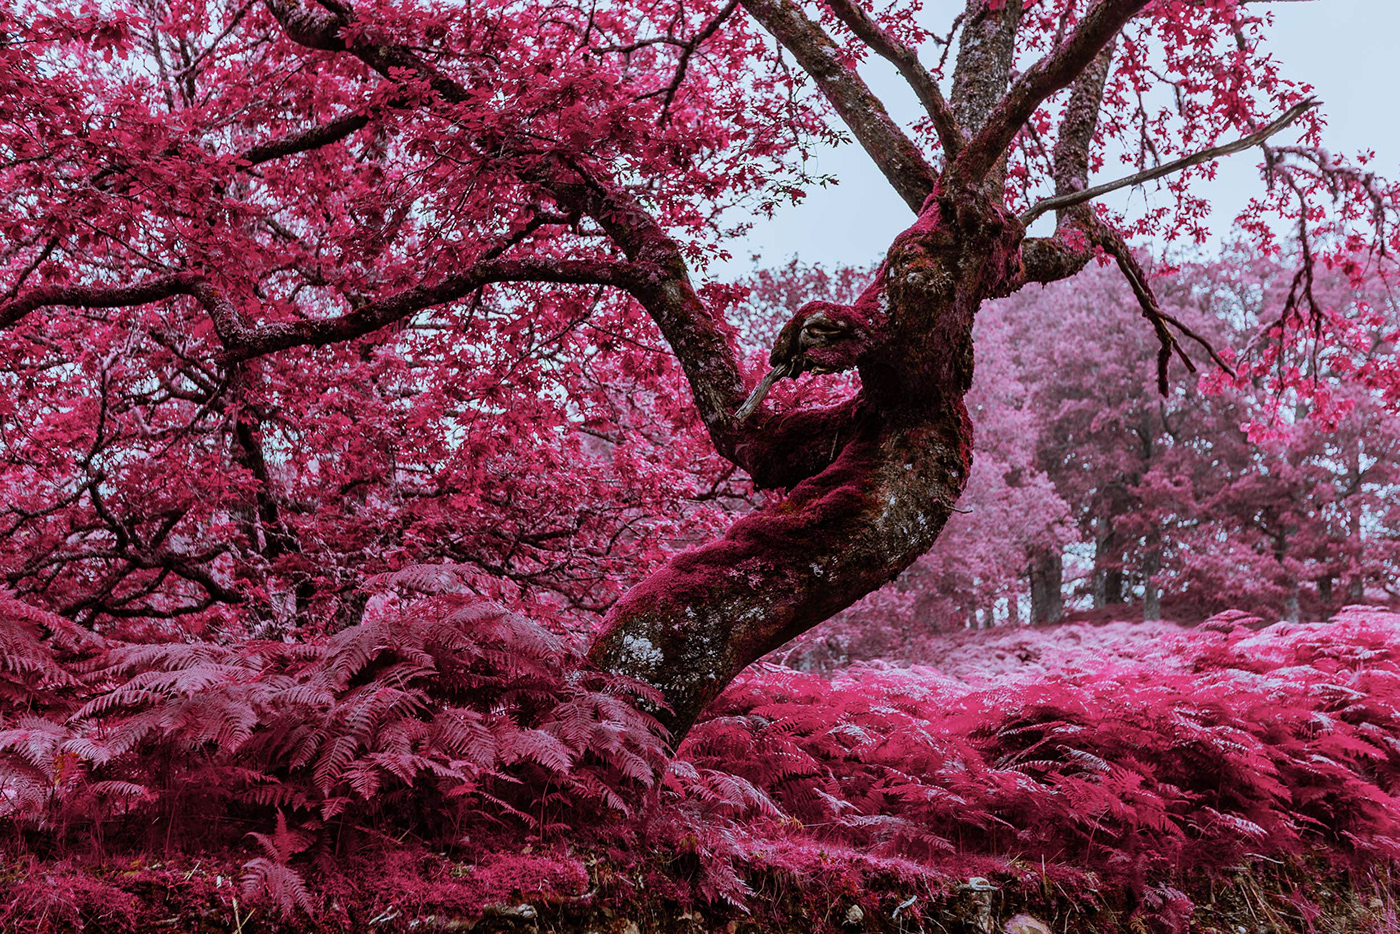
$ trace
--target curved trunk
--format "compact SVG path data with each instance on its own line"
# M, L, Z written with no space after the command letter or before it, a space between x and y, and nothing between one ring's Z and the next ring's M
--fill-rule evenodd
M1020 225L985 200L965 192L956 200L930 196L917 222L897 238L871 290L856 306L872 339L857 361L863 385L851 426L828 467L796 485L789 495L739 520L722 539L682 554L626 595L610 612L589 656L597 666L638 679L660 690L669 709L660 715L677 744L707 704L747 665L895 578L934 543L966 483L972 456L972 429L962 400L972 382L972 315L983 300L1006 292L1019 273Z
M741 519L719 540L683 554L627 594L614 608L590 654L596 665L643 681L661 690L671 711L661 717L677 742L707 704L747 665L890 581L933 544L963 488L970 461L970 427L959 405L924 423L894 427L871 410L857 436L826 471L798 485L790 495Z

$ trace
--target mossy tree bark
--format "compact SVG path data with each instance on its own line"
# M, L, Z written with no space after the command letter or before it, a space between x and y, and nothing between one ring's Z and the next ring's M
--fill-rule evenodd
M1005 151L1025 121L1049 94L1074 83L1072 112L1056 147L1058 194L1086 187L1089 151L1117 30L1146 5L1145 0L1100 0L1057 48L1013 83L1010 64L1022 4L969 0L950 103L922 82L908 52L842 2L832 8L870 48L894 62L915 87L941 134L945 157L936 171L892 121L855 72L839 62L834 41L791 0L744 0L743 5L805 68L899 194L918 211L914 223L896 238L868 291L846 311L861 342L843 363L857 368L863 388L850 405L807 433L793 431L792 417L766 413L754 421L760 437L774 430L803 440L802 471L788 461L789 496L740 520L722 539L680 556L621 600L611 611L589 657L599 666L640 679L662 691L669 708L662 716L677 743L708 704L748 664L892 580L935 542L964 487L972 460L973 430L963 403L973 372L972 326L982 302L1010 294L1028 282L1061 279L1081 269L1091 254L1082 234L1094 222L1081 208L1062 212L1055 237L1027 241L1020 220L1004 207ZM830 459L810 457L811 450L830 450Z

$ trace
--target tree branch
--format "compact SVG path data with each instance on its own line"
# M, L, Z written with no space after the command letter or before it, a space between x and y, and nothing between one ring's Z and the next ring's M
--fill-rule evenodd
M1030 237L1023 240L1021 245L1024 279L1019 285L1031 282L1046 284L1069 278L1082 270L1093 256L1093 245L1088 233L1078 226L1061 227L1053 237Z
M699 47L713 35L730 15L737 9L739 0L730 1L688 41L682 44L682 51L673 78L664 91L664 97L657 125L665 125L669 117L670 108L685 78L690 60Z
M914 50L896 40L883 30L855 0L827 0L827 5L840 20L848 26L857 37L879 55L895 65L915 93L931 119L947 159L951 160L957 155L965 141L962 130L935 79L922 64Z
M1052 168L1056 196L1068 196L1086 189L1088 185L1090 151L1097 128L1104 92L1116 47L1116 36L1080 75L1074 83L1052 154ZM1023 217L1023 224L1029 223Z
M5 300L11 300L17 297L25 282L32 273L46 260L50 257L59 244L59 236L50 236L37 255L21 269L15 281L5 295Z
M545 282L567 284L607 285L629 290L637 287L640 271L624 264L597 260L498 259L477 263L465 272L448 277L431 286L417 286L371 302L347 314L332 318L304 320L245 329L227 301L210 295L204 302L225 342L224 362L237 362L299 346L320 346L358 338L427 308L460 299L488 284L503 282Z
M1150 285L1148 276L1119 232L1086 211L1077 213L1050 238L1026 238L1022 244L1024 277L1017 287L1027 282L1047 283L1061 280L1077 274L1094 255L1094 247L1113 257L1132 289L1144 316L1152 325L1159 341L1158 368L1158 389L1164 396L1167 392L1168 363L1175 354L1190 372L1196 372L1196 366L1181 346L1171 329L1199 345L1217 366L1234 377L1234 371L1207 340L1178 319L1162 310Z
M823 93L899 195L917 213L933 189L935 173L919 150L890 117L883 104L856 73L840 61L840 49L821 27L806 16L794 0L742 0L745 9L795 57L802 68L811 75Z
M963 130L969 134L980 131L993 107L1005 92L1010 76L1014 53L1014 44L1022 13L1022 0L1008 0L995 10L986 0L967 0L962 18L963 26L953 79L952 106Z
M370 116L365 113L352 113L334 119L327 123L277 139L257 144L243 153L241 159L254 166L286 156L319 148L346 138L369 124Z
M1208 341L1174 317L1162 311L1150 286L1147 275L1120 234L1104 223L1092 220L1094 241L1107 253L1113 256L1136 296L1144 317L1152 324L1160 344L1157 363L1157 378L1159 394L1166 396L1168 391L1168 366L1173 353L1180 359L1189 372L1196 373L1196 367L1169 329L1173 326L1182 334L1202 347L1216 364L1233 377L1235 372Z
M1262 129L1243 138L1198 152L1130 176L1089 188L1057 195L1040 201L1021 216L1022 223L1027 225L1050 210L1061 211L1123 188L1145 183L1210 160L1242 151L1262 143L1294 122L1307 110L1320 105L1316 98L1308 98L1293 107Z
M630 291L652 317L686 373L698 409L718 452L742 466L749 467L736 453L741 429L732 416L744 399L743 382L735 351L733 329L701 300L690 280L681 248L636 198L593 168L574 160L560 159L536 169L540 183L547 186L564 207L593 217L631 261L645 268Z
M1096 131L1105 85L1117 44L1115 39L1109 43L1075 81L1052 155L1052 169L1057 195L1075 193L1087 187L1090 148ZM1080 211L1063 210L1059 216L1055 236L1048 238L1026 238L1021 248L1025 280L1045 283L1062 280L1079 272L1092 256L1092 216L1084 209Z
M559 154L533 161L522 178L545 189L567 209L593 217L627 256L628 264L611 264L607 276L583 280L540 275L533 281L587 281L626 288L649 312L685 371L696 405L718 452L748 470L752 462L743 453L753 430L738 426L732 415L745 399L731 327L699 298L690 280L681 247L625 188L611 179L604 168ZM748 8L761 8L792 33L799 46L819 61L838 97L852 106L877 108L851 120L878 139L877 149L915 211L933 188L933 172L859 78L839 63L833 42L788 0L749 0ZM310 11L293 0L266 0L291 39L312 48L344 52L356 56L387 79L398 83L417 73L444 102L461 103L471 99L467 90L410 50L397 46L342 40L340 31L354 21L354 11L337 0L320 0L327 10ZM435 296L391 296L329 322L298 322L258 338L230 357L240 359L297 344L323 344L364 334L419 308L466 294L474 288L474 275L490 272L479 268L433 288ZM509 142L494 139L488 146L491 156L508 158Z
M38 288L0 306L0 329L15 323L31 311L45 306L98 307L130 307L159 301L179 295L193 295L207 311L224 346L223 363L234 363L298 346L318 346L358 338L424 309L461 298L488 284L503 282L541 282L614 286L629 291L642 290L648 267L598 260L501 259L492 257L432 286L416 286L371 302L347 314L335 317L249 327L232 302L206 278L194 272L181 272L129 286L51 286Z
M977 135L965 148L952 167L953 185L978 185L1004 156L1011 141L1044 100L1076 79L1100 53L1126 23L1146 6L1151 0L1099 0L1087 12L1072 34L1052 51L1029 68L1000 100Z
M151 303L182 294L190 294L201 277L191 272L180 272L131 285L121 286L45 286L33 289L0 305L0 329L12 326L32 311L45 306L65 306L95 308L128 307Z

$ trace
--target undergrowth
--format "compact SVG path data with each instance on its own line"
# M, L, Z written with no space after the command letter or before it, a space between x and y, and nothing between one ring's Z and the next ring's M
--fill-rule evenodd
M699 926L783 916L818 929L972 930L1029 906L1058 919L1166 931L1196 928L1247 877L1298 930L1322 923L1317 880L1345 880L1368 924L1390 912L1388 873L1400 852L1400 616L1352 607L1329 623L1263 626L1242 614L1226 614L1195 630L1123 623L955 636L924 666L856 665L829 678L760 664L732 686L672 756L647 706L657 700L645 687L585 670L576 644L500 607L446 592L410 601L384 600L366 622L329 637L285 642L119 644L8 598L0 598L0 812L6 833L0 877L0 928L145 930L161 912L210 918L211 929L227 930L233 909L301 930L352 922L385 930L452 924L544 924L543 916L618 921L640 904L660 905ZM376 582L386 592L412 584L399 576Z

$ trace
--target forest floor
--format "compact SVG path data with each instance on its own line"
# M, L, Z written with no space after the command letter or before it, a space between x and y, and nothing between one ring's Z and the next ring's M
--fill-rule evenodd
M376 893L357 900L354 883L342 878L316 915L282 919L268 904L240 901L238 860L184 856L168 861L125 860L36 862L25 858L0 866L0 917L0 934L165 934L340 934L344 932L473 932L485 934L811 934L824 931L881 934L1109 934L1174 929L1151 909L1066 893L1028 867L1022 875L981 878L914 895L896 879L855 891L839 871L831 879L753 878L755 896L746 909L676 899L682 888L648 893L595 863L591 888L581 897L523 891L501 904L466 906L452 899L436 905L412 896L395 902ZM1183 892L1195 909L1177 930L1212 934L1396 934L1400 887L1386 872L1335 873L1303 865L1280 867L1261 862L1226 877L1200 878ZM354 867L368 876L376 870L371 860ZM457 864L454 870L466 878L474 868Z

